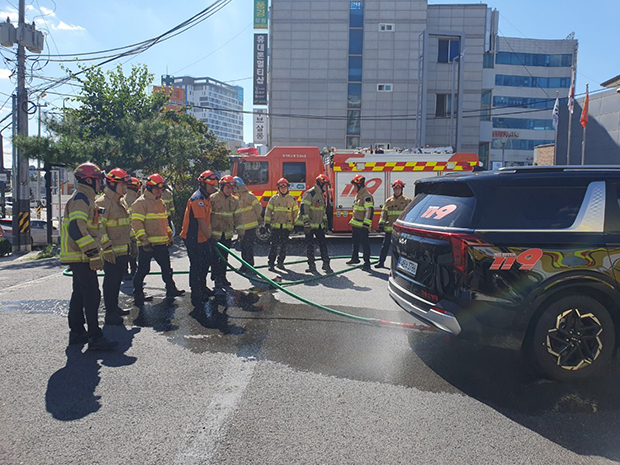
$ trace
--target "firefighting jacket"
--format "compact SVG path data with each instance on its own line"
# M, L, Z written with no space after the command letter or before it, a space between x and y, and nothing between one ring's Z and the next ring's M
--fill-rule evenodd
M61 246L60 261L64 264L80 262L89 262L89 257L98 254L101 247L106 248L110 246L110 241L102 242L102 233L99 212L95 202L95 193L93 188L87 185L78 183L77 188L66 205L61 230Z
M232 195L226 197L221 190L210 196L211 210L211 228L214 239L219 240L223 234L225 239L232 239L235 229L239 232L244 230L241 212L238 199Z
M136 238L141 246L149 244L159 245L166 244L171 241L172 235L172 231L168 224L166 208L160 197L156 197L153 193L147 190L144 194L137 199L132 206L131 219L131 225L135 233Z
M351 226L360 228L365 227L369 229L372 227L372 223L374 211L374 201L373 197L369 192L366 187L364 187L358 191L355 198L353 206L353 214L350 222Z
M101 221L103 232L102 241L109 239L112 244L112 248L116 255L128 255L129 251L131 240L134 235L131 228L130 215L124 199L110 188L106 187L103 195L96 199L97 206L103 208L104 212L101 216Z
M242 185L238 187L237 195L239 202L239 207L241 210L241 220L246 231L247 230L257 228L262 215L262 207L255 195L251 193L245 185Z
M388 198L382 208L381 216L379 221L379 225L383 225L385 232L392 232L394 223L402 213L412 200L407 197L403 195L398 197L392 196Z
M271 197L266 208L264 220L266 224L270 224L273 229L287 229L292 230L299 211L297 201L290 194L282 195L279 191L276 195Z
M321 228L325 229L327 224L326 208L326 204L323 192L319 186L316 185L304 193L301 199L299 214L296 223L298 225L304 225L309 224L310 228L317 229Z
M130 212L131 212L131 208L132 206L135 201L140 196L139 192L135 191L131 189L127 189L127 191L124 198L126 204Z
M173 216L175 212L175 208L173 199L173 195L171 191L166 188L162 192L161 198L164 203L166 207L168 217Z

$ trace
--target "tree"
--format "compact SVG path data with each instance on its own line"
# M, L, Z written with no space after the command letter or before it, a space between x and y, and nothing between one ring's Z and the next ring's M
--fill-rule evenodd
M79 92L72 100L77 103L76 108L63 108L61 116L46 118L45 123L51 136L45 137L31 137L17 136L13 143L29 158L55 164L61 163L73 168L81 162L92 161L106 171L119 166L132 174L139 170L146 175L157 171L174 185L179 194L174 197L181 215L188 196L196 184L195 179L204 170L228 170L230 151L203 122L186 113L164 110L170 98L165 91L148 93L153 77L144 65L134 65L127 76L120 65L113 71L105 72L99 68L81 68L82 73L73 76L82 86Z

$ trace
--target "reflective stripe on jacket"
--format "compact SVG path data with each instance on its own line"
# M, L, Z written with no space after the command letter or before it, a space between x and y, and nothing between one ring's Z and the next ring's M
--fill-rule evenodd
M94 249L99 251L102 233L98 209L95 203L95 194L94 189L84 184L78 183L76 190L66 204L61 229L61 245L60 260L63 264L79 262L90 262L85 253ZM71 237L69 230L71 222L75 222L81 236L78 240Z
M262 212L262 207L256 196L250 192L246 185L240 185L238 189L237 195L241 212L241 220L245 229L247 230L256 228L261 220Z
M131 225L135 233L136 238L141 246L149 242L156 245L166 244L172 239L172 231L168 225L166 208L160 197L156 197L153 193L147 190L144 194L137 199L132 206L131 219Z
M374 201L373 197L369 192L366 187L364 187L358 191L355 198L353 206L353 216L349 223L354 227L360 228L365 227L369 229L372 227L372 223L374 211Z
M272 228L279 229L287 229L292 230L299 211L297 200L289 194L283 196L279 191L276 195L271 197L268 203L265 213L265 223L270 224Z
M166 207L167 212L167 216L169 217L175 213L175 209L172 192L166 188L162 192L161 198L163 202Z
M97 206L106 209L101 217L101 222L103 231L102 242L110 240L114 251L116 255L128 255L130 242L133 235L131 227L130 215L124 200L119 194L106 187L103 195L96 199Z
M319 186L317 185L307 191L302 195L299 213L296 224L300 225L309 224L312 229L326 228L327 223L326 204L323 192Z
M402 213L412 200L402 194L400 197L391 196L386 201L382 209L379 225L383 225L385 232L392 232L394 223Z
M223 233L225 239L232 239L235 229L238 231L244 230L238 199L232 195L226 197L221 190L210 196L211 210L211 227L213 237L217 240L221 239Z

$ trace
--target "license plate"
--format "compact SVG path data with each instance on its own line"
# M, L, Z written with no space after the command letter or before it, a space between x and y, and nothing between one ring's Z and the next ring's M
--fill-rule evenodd
M399 257L398 264L397 266L400 268L413 276L415 276L415 275L417 271L418 265L416 262L406 259L402 257Z

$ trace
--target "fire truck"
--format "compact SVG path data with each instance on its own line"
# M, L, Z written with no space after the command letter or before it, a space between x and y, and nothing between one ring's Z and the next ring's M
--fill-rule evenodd
M375 208L373 229L377 229L382 207L386 199L392 195L391 184L395 179L401 179L406 185L404 194L413 199L415 181L425 177L442 175L450 172L471 171L480 164L478 157L475 153L455 153L449 148L441 150L424 149L424 153L416 153L412 150L348 150L326 149L320 151L318 147L300 146L278 146L261 156L255 148L239 148L237 155L231 158L232 174L240 177L265 208L270 198L277 193L276 181L282 177L286 178L290 184L290 194L299 200L304 191L313 187L316 176L322 173L326 174L331 181L331 188L328 194L328 218L329 228L335 233L347 233L351 231L350 221L356 192L350 181L357 174L365 175L367 188L374 198ZM259 231L258 238L265 239Z

